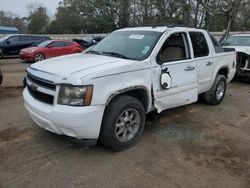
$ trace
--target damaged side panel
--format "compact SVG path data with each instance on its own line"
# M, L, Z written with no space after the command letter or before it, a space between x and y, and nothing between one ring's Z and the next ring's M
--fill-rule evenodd
M246 76L250 77L250 55L247 54L242 52L238 52L237 55L237 67L236 65L237 70L237 74L240 76Z

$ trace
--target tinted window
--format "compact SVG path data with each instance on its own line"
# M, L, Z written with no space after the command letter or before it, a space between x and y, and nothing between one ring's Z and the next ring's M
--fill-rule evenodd
M32 40L41 40L42 38L38 36L31 36Z
M19 41L19 37L18 36L15 36L11 37L7 40L10 42L18 42Z
M73 44L70 42L64 42L64 46L69 46Z
M224 52L224 50L219 43L215 38L215 37L212 36L211 33L208 33L211 40L216 53L220 53Z
M50 45L50 46L57 47L64 47L64 42L52 42Z
M164 43L157 57L157 61L160 65L161 64L165 62L168 62L182 60L191 58L190 57L190 55L188 46L187 37L185 33L175 33L168 37L166 41Z
M23 41L32 41L33 40L31 36L20 36L22 42Z
M189 32L191 39L194 52L194 57L196 58L206 56L208 56L209 52L209 50L206 39L203 33L199 32L191 32L190 33Z

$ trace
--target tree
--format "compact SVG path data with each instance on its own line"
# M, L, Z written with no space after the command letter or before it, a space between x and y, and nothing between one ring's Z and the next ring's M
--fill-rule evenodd
M48 25L49 23L49 18L47 14L47 11L45 7L39 6L41 7L36 8L35 10L30 12L30 14L28 18L29 23L28 26L28 33L39 34L45 33Z
M24 19L21 18L16 15L13 14L9 12L0 11L0 25L3 26L7 26L14 27L18 28L21 33L26 33L27 29L27 26L24 20Z

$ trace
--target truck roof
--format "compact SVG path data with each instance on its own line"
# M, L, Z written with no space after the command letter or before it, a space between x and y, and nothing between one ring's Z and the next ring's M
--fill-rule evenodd
M205 31L202 29L200 29L192 27L184 26L179 26L172 25L168 26L154 26L148 27L150 26L142 27L133 27L121 29L118 31L151 31L160 32L162 33L169 29L177 28L180 29L184 29L188 31L192 31L196 30Z

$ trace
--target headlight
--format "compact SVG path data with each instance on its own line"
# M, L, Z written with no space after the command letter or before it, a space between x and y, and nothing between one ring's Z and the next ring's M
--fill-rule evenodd
M77 86L61 85L60 88L58 100L58 104L62 105L77 106L89 106L91 102L93 90L93 86L92 85L86 86Z
M32 53L36 50L30 50L32 51L28 51L28 53Z

